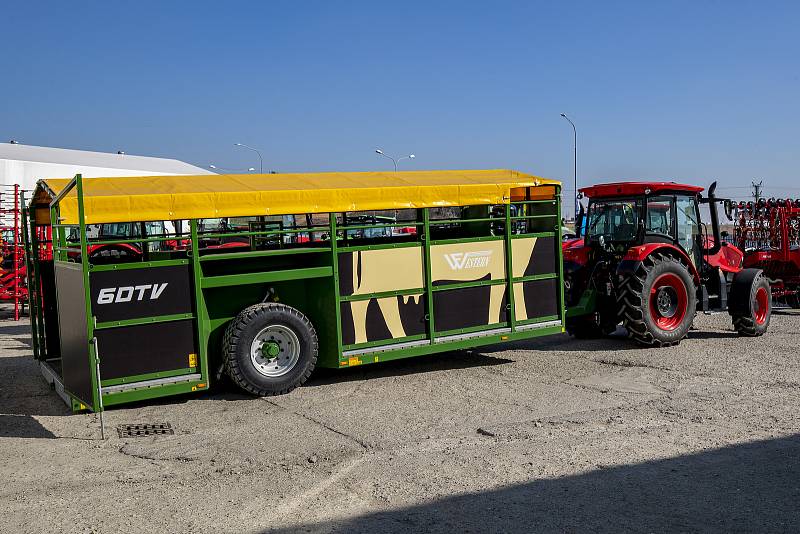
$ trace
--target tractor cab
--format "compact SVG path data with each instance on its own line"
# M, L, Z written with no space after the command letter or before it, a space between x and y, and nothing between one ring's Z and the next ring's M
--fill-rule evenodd
M695 311L736 311L736 317L741 317L759 307L758 318L748 322L747 331L761 333L765 330L770 304L763 301L763 285L769 282L759 271L741 275L742 252L721 240L714 183L709 189L707 198L701 195L702 187L671 182L628 182L597 185L581 189L580 193L589 197L588 210L579 215L576 227L584 229L584 235L564 244L565 299L569 307L567 329L576 336L587 337L612 332L621 321L632 337L645 344L667 345L677 343L686 335ZM711 229L702 222L700 207L708 204ZM760 302L750 297L753 283L760 286Z
M589 208L587 214L585 244L607 252L626 254L631 247L660 243L679 247L686 255L688 260L697 268L701 263L704 244L700 219L701 187L664 182L654 183L633 183L605 184L582 189L581 193L590 197Z

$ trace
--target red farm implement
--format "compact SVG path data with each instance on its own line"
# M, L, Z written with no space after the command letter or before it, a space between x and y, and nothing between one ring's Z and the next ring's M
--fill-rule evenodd
M27 269L24 254L24 246L22 236L21 206L22 200L21 196L22 192L19 185L0 186L0 254L2 258L0 265L0 300L14 301L14 318L18 321L28 296L26 276Z
M760 268L771 280L773 298L795 307L800 307L800 200L788 199L762 199L757 202L741 202L733 206L735 225L734 232L734 243L745 252L744 267Z

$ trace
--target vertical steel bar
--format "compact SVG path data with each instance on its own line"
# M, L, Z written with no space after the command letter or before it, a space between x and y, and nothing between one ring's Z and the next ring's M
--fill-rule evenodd
M340 288L338 262L338 241L337 236L338 228L336 218L336 213L329 213L329 226L333 275L334 287L334 297L335 313L336 335L337 359L341 361L343 354L343 348L341 326L341 315Z
M32 351L36 360L40 360L38 332L37 322L39 318L38 304L39 296L38 286L35 280L35 261L34 252L35 248L33 235L34 231L33 217L29 217L29 211L25 205L24 192L21 195L22 212L21 210L24 251L26 266L26 279L28 290L29 314L29 320L31 328L31 333Z
M202 290L202 268L200 262L200 242L198 234L198 223L197 219L190 219L190 231L191 247L189 251L191 257L192 273L195 303L195 319L197 331L200 370L201 378L206 387L210 386L210 373L208 367L208 340L210 328L207 309Z
M430 225L429 208L422 208L423 222L423 230L421 238L423 243L423 255L425 282L427 318L429 338L431 343L434 343L435 337L434 305L433 300L433 286L431 262Z
M511 237L513 233L512 227L511 210L511 203L505 205L505 240L506 278L508 295L507 312L507 320L512 332L516 330L515 303L514 295L513 253L512 241Z
M556 252L556 259L558 267L558 281L559 287L558 291L559 301L559 313L563 332L565 331L566 309L565 305L564 290L563 257L563 252L561 244L563 238L562 234L561 215L561 186L557 185L554 203L555 207L556 233L557 238L555 244Z
M83 179L81 174L76 174L76 184L78 215L78 226L80 245L80 256L84 290L84 295L87 321L86 328L87 343L93 346L95 317L93 317L90 286L88 243L86 232L85 214L83 188ZM99 376L100 365L97 351L89 349L90 360L91 378L93 392L92 405L93 410L102 412L102 394Z
M14 319L18 322L20 315L20 289L19 285L21 265L22 259L20 255L20 232L19 223L20 219L19 206L19 184L14 184L14 204L13 213L14 223L13 237L14 241L13 246L13 252L14 256L13 260L14 292Z
M91 345L93 346L95 361L95 370L97 377L97 394L99 401L99 416L101 431L101 438L103 441L106 439L105 434L104 413L104 409L102 395L102 382L100 372L100 359L99 344L97 338L93 337L91 340Z

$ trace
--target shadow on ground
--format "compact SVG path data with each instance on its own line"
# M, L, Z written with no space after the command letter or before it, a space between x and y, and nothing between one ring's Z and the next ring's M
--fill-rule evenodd
M625 330L620 328L614 333L604 337L589 339L582 339L573 337L566 334L559 334L543 337L530 339L485 347L480 347L479 351L485 353L503 352L511 350L521 350L543 352L578 352L603 350L604 351L618 351L639 350L643 347L628 338Z
M416 374L447 370L464 369L476 367L488 367L513 363L514 360L484 354L483 347L473 350L452 351L419 357L391 361L343 369L317 369L303 387L317 387L337 383Z
M324 387L339 383L367 380L375 378L407 375L449 370L502 365L511 363L515 360L488 355L475 351L453 351L416 358L403 359L344 369L335 369L317 368L306 383L300 387L307 388ZM132 410L138 407L179 404L194 400L250 401L257 398L244 392L224 375L220 380L214 380L210 391L201 394L193 393L129 403L119 407ZM116 409L111 406L109 410Z
M20 320L22 321L12 323L0 324L0 336L25 336L29 337L31 330L30 325L24 320Z
M28 415L6 414L0 414L0 438L12 437L19 438L49 438L54 439L56 436L39 423L36 419Z
M6 414L10 416L47 416L67 415L72 413L55 391L50 387L42 376L37 363L32 356L5 356L0 359L0 414Z
M421 505L328 522L312 523L283 530L269 530L265 532L379 532L383 534L413 532L763 532L799 532L800 526L800 434L785 438L755 442L657 461L600 469L581 475L535 481L488 491L438 499Z
M734 338L739 337L739 333L732 331L700 331L694 330L689 332L688 339L697 339L701 340L712 339L719 339Z

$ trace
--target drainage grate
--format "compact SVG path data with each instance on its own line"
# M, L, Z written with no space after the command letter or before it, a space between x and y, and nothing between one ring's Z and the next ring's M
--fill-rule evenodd
M132 424L120 425L117 427L118 433L120 438L127 437L141 437L159 435L173 435L174 431L170 423L157 423L153 424Z

